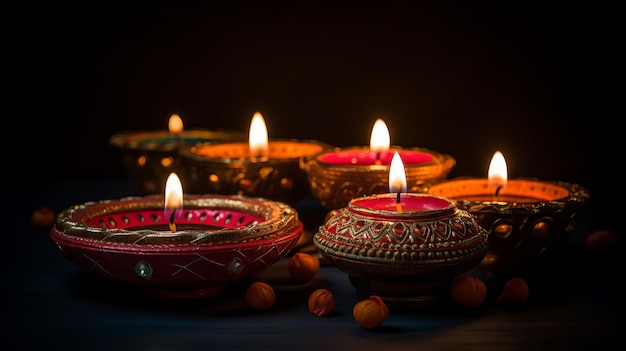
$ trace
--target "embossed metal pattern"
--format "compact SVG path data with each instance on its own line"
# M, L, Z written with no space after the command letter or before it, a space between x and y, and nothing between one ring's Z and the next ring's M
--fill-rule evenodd
M314 236L314 243L324 254L348 259L375 263L416 264L442 263L465 260L469 257L482 256L486 247L486 232L477 225L473 217L465 211L453 209L452 213L448 213L433 219L416 221L410 217L402 220L360 215L347 206L330 217Z

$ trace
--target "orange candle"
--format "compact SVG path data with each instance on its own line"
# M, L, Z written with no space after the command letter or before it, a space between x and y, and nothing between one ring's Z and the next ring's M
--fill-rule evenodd
M568 197L570 193L568 188L555 182L548 182L532 179L521 179L509 180L507 165L504 156L498 150L493 156L490 165L487 179L460 179L444 181L434 185L427 190L429 194L446 197L454 200L461 201L488 203L529 203L547 201L552 201Z

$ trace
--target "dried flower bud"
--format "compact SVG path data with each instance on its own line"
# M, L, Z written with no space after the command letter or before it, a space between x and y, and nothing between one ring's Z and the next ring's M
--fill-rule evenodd
M330 290L324 289L316 289L310 296L308 300L308 306L310 313L318 317L326 315L330 313L334 310L335 306L335 301L334 296Z
M389 309L382 299L379 296L373 295L366 299L360 301L353 307L353 316L362 328L367 329L373 329L380 326L386 319L389 313Z
M592 233L585 238L584 245L585 250L590 253L595 254L605 254L612 250L616 248L617 242L617 237L609 231L605 230L599 230Z
M506 282L500 295L496 300L497 303L509 302L518 304L527 301L529 294L529 288L525 280L519 277L515 277L510 279Z
M288 270L292 278L297 281L303 282L307 282L313 279L313 278L317 273L320 267L319 259L309 254L302 252L297 252L289 259L288 264Z
M471 276L464 276L453 280L450 290L451 298L459 305L466 308L473 308L479 306L485 301L487 294L487 288L484 282L478 278Z
M39 207L32 213L31 218L32 223L35 227L43 229L47 229L51 228L54 224L56 217L55 211L50 208L46 207Z
M273 289L269 284L262 282L254 282L248 287L246 291L245 298L247 305L251 308L257 310L263 310L268 309L273 306L276 301L275 293Z

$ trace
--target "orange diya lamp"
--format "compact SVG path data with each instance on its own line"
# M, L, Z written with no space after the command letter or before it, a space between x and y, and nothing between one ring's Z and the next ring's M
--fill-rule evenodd
M354 198L366 195L385 193L388 187L387 180L390 164L394 153L398 152L404 163L409 192L414 192L426 184L431 184L446 178L456 161L449 155L439 153L423 148L405 148L398 146L391 146L389 130L383 119L377 119L373 125L369 147L361 147L357 146L327 150L301 160L301 166L307 173L311 193L324 206L331 209L336 209L344 207Z
M501 152L495 151L489 166L488 178L460 178L443 181L429 187L425 190L428 194L445 197L454 201L458 207L466 210L476 217L479 224L490 232L489 251L480 265L481 269L488 277L503 278L520 273L527 265L565 241L575 229L583 209L589 201L589 191L578 185L560 181L544 181L532 178L508 179L508 172L506 160Z
M248 142L232 142L217 144L199 144L192 148L181 152L181 159L188 173L191 191L197 193L235 194L264 197L294 205L309 192L305 171L301 169L299 165L300 159L330 148L327 144L313 140L306 141L270 139L265 121L261 113L256 111L251 120Z
M226 286L265 269L290 252L302 235L303 226L295 210L286 204L261 198L246 197L237 195L187 195L183 198L182 185L177 175L173 173L167 177L165 195L151 195L89 202L71 207L59 213L49 235L64 256L86 270L104 279L122 283L159 298L201 298L214 296L222 292Z
M403 162L398 152L393 153L389 174L389 189L387 193L353 198L345 208L331 211L325 222L314 235L313 242L326 260L348 274L350 281L360 299L375 295L380 297L391 307L411 306L422 307L433 305L455 277L475 267L484 258L487 248L487 232L477 224L473 216L467 212L456 207L453 201L442 197L419 193L408 193Z
M140 194L153 194L163 192L166 178L171 172L175 172L186 181L185 169L180 166L178 159L180 150L191 147L199 143L217 143L226 141L245 140L245 134L228 131L214 131L202 129L193 129L185 130L182 118L177 114L173 114L169 117L167 130L157 130L125 131L114 134L109 141L111 145L122 152L122 160L128 174L137 181Z

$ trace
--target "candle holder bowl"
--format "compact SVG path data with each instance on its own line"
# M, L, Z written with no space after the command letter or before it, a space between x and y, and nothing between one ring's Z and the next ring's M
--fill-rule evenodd
M311 194L325 207L331 209L339 209L347 206L352 199L364 196L388 193L390 164L370 165L340 165L322 161L323 152L315 155L301 159L300 165L306 172ZM434 152L424 148L405 148L394 146L393 150L404 150L432 155L431 161L415 164L405 164L406 179L409 192L417 192L417 190L446 178L456 163L455 159L450 155ZM362 149L357 147L340 149L344 151L357 150Z
M542 181L532 178L509 180L506 189L506 195L511 197L512 201L500 201L496 198L488 200L470 200L474 197L485 193L487 179L458 178L438 183L423 190L429 194L450 198L458 207L471 213L480 225L488 231L490 239L487 253L479 266L488 279L506 279L524 272L526 268L565 243L575 229L583 211L589 201L589 193L587 189L577 184L558 181ZM531 202L514 201L515 197L523 198L529 196L538 200Z
M163 196L152 195L143 197L129 197L116 200L105 200L77 205L60 212L50 233L51 238L65 257L79 266L105 279L124 283L160 298L198 298L216 296L229 284L265 269L290 252L302 234L303 226L294 209L284 203L232 195L186 195L182 213L175 223L177 228L173 233L169 226L169 219L164 217L164 203Z
M163 193L167 177L172 172L176 172L184 184L188 183L186 172L179 159L180 150L187 149L199 143L209 143L213 144L230 141L244 141L248 137L243 133L231 131L193 129L193 130L184 130L177 135L168 131L152 131L148 130L138 131L127 131L114 134L109 140L110 145L121 153L121 159L126 172L132 179L137 181L138 193L144 195Z
M201 144L181 152L181 160L188 174L188 180L185 184L189 192L196 193L234 194L263 197L295 206L304 197L309 194L306 172L299 167L299 159L332 147L327 144L313 140L298 141L294 140L281 140L277 139L269 141L269 157L250 157L248 143L224 143L216 145Z
M328 262L346 272L360 299L377 294L391 307L426 307L434 304L456 276L472 269L484 258L487 248L487 232L477 224L474 218L467 212L458 208L448 199L421 194L408 193L402 195L417 199L423 198L434 209L423 211L410 211L402 212L371 209L360 205L362 198L353 199L345 208L331 211L325 222L314 235L314 244ZM385 198L396 194L378 194L366 198L373 199Z

